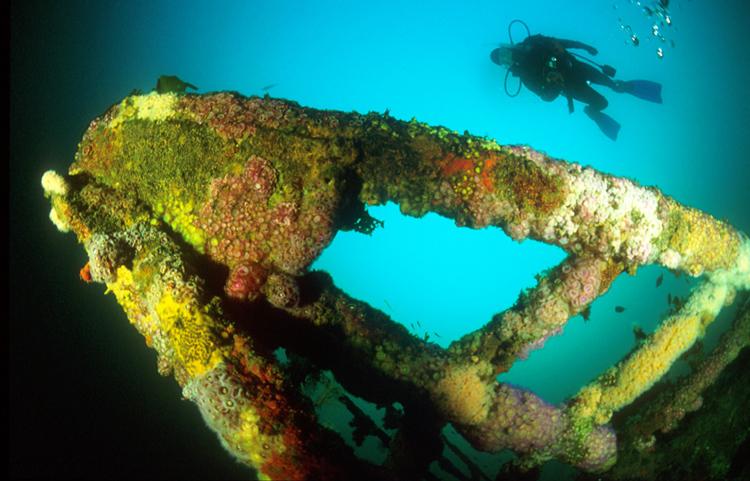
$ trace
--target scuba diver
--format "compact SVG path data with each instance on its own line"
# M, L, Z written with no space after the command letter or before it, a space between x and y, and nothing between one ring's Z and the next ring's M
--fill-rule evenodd
M604 134L615 141L621 125L602 111L609 105L605 97L592 88L590 84L596 84L608 87L617 92L624 92L655 103L661 103L661 84L645 80L633 80L629 81L613 80L615 69L608 65L601 65L585 57L568 51L567 49L584 49L592 56L598 53L595 48L578 41L559 39L536 34L527 36L524 41L517 44L506 44L492 51L490 57L495 64L509 68L506 74L506 93L511 96L507 89L507 79L509 74L519 77L521 82L545 101L552 101L562 93L566 96L570 114L574 111L573 98L588 105L583 109L587 116L593 120ZM521 20L514 20L509 26L509 34L512 24Z

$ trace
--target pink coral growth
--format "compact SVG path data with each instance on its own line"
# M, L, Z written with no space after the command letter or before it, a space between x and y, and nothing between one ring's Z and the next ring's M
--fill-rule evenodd
M276 185L277 179L276 172L271 164L266 160L256 156L252 156L249 160L246 166L245 173L251 188L253 194L258 196L260 199L267 200L273 192Z
M549 332L542 337L528 344L519 352L518 357L522 360L526 360L531 352L539 349L543 348L546 342L549 338L562 332L562 327L559 327Z
M304 190L279 192L278 185L279 174L273 162L257 156L251 156L240 174L228 174L212 181L208 199L202 207L196 225L206 233L206 251L215 260L231 267L252 262L294 275L301 274L331 240L334 232L333 217L338 201L337 193L326 184L320 184L310 180Z
M581 310L598 296L601 283L602 274L599 265L600 260L593 258L581 258L574 260L569 270L563 268L564 294L570 304L571 308L575 310Z
M225 284L225 292L229 297L241 300L254 300L260 292L260 289L265 282L266 278L266 272L264 268L257 264L251 263L237 265L231 272Z
M229 92L222 92L212 95L198 97L190 95L181 98L181 106L184 111L200 124L206 123L221 136L227 139L238 141L255 134L257 121L247 107L245 102L239 97Z
M228 175L212 182L210 190L210 200L203 206L197 225L204 230L209 238L214 238L215 242L208 244L207 249L210 255L218 260L233 264L246 261L260 261L262 256L248 235L252 230L261 241L268 228L270 217L266 202L275 189L277 177L272 164L261 157L251 156L247 161L244 171L238 176Z

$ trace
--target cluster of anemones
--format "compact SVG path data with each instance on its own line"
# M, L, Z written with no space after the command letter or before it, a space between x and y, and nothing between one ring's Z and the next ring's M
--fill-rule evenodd
M493 452L508 448L512 449L520 454L527 454L550 447L555 443L564 427L564 418L560 410L528 391L505 384L496 384L489 414L484 422L462 431L470 441L473 446L479 449Z
M572 311L576 312L582 309L599 295L599 291L601 284L601 278L600 261L595 258L580 258L564 266L562 272L562 277L564 288L563 292L565 297L570 304Z

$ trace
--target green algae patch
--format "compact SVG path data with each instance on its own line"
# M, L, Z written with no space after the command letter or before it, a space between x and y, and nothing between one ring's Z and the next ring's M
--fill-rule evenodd
M200 251L204 249L205 235L197 226L198 209L206 200L211 181L233 167L232 163L236 161L234 154L209 128L180 120L142 120L134 114L130 114L127 121L113 121L114 129L99 127L84 142L83 156L72 166L75 172L85 171L93 175L101 182L117 190L131 192L146 204L189 244ZM161 118L161 114L152 113L153 118ZM121 112L115 119L124 117Z

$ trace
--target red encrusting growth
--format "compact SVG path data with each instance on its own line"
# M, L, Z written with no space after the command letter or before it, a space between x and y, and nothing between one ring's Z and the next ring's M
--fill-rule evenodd
M441 169L443 175L448 177L460 172L467 171L471 171L474 167L474 161L468 158L456 156L455 154L449 153L444 160Z
M90 270L90 266L89 262L85 262L87 263L80 269L79 273L80 279L87 283L89 283L93 282Z
M494 169L498 162L496 154L490 152L484 160L484 166L481 172L481 183L488 191L492 191L494 189L495 185L493 174Z

